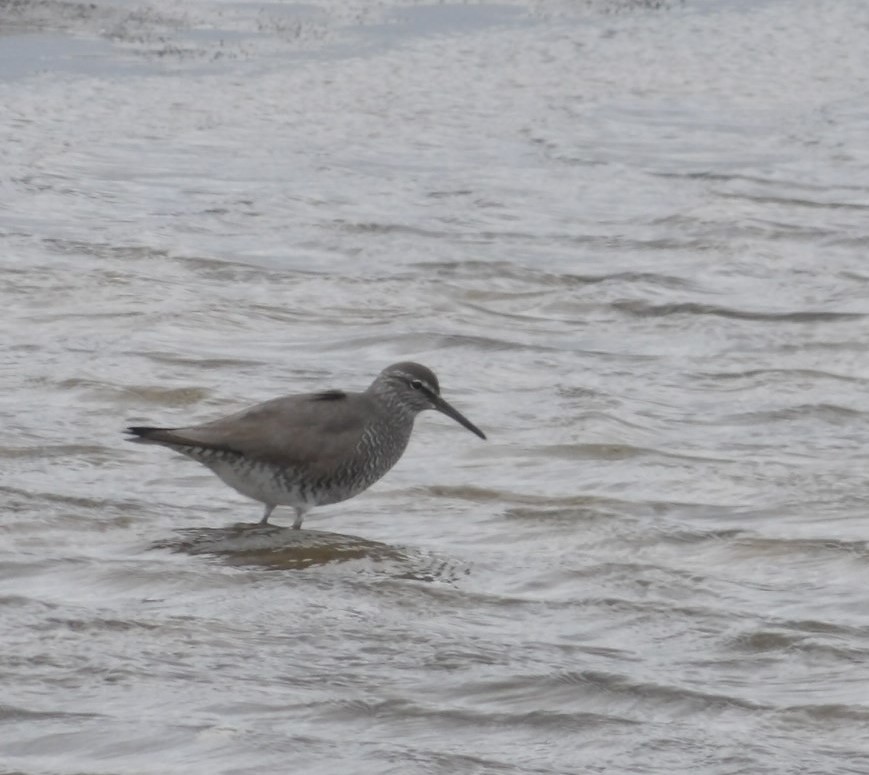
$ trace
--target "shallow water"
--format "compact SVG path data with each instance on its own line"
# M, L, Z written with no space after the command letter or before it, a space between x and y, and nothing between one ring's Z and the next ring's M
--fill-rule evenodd
M443 5L197 3L40 3L0 5L0 333L5 343L0 395L0 575L0 769L24 773L765 773L869 772L869 541L867 537L869 409L868 145L869 9L859 2L618 2ZM403 461L366 494L310 513L300 534L280 509L267 530L245 528L261 511L189 460L122 442L125 424L198 422L282 393L365 386L384 365L406 358L432 366L450 401L489 435L485 443L442 416L422 415Z

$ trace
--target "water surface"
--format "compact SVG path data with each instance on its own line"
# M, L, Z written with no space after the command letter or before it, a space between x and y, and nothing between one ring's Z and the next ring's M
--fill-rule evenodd
M8 4L0 28L0 333L5 343L0 395L0 575L0 766L29 774L143 773L863 773L869 770L868 460L869 428L868 110L869 12L859 1L484 4L193 3ZM312 512L300 537L279 509L269 531L245 530L261 511L190 461L122 442L124 424L202 421L279 394L329 388L361 389L387 363L414 358L437 371L446 397L489 435L485 444L442 416L422 415L405 457L383 481L356 499Z

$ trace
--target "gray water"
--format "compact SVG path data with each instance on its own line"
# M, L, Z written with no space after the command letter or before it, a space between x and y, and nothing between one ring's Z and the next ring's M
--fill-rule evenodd
M530 2L523 4L126 2L66 3L0 3L0 503L0 771L38 775L209 773L869 773L869 7L861 0ZM386 478L358 498L311 512L300 535L287 530L293 514L278 509L273 530L249 530L261 509L169 450L124 444L124 425L199 422L281 394L330 388L361 389L389 362L416 359L438 372L445 396L490 436L485 443L442 416L421 415L407 454Z

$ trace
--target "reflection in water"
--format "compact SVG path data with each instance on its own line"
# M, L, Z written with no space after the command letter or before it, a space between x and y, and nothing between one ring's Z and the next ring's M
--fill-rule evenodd
M153 541L150 548L194 555L212 555L231 565L259 567L275 570L299 570L355 561L354 571L365 569L367 573L378 577L451 584L470 573L470 568L457 561L408 548L401 548L351 535L304 529L299 530L272 525L262 526L256 523L239 523L227 528L183 528L175 531L176 537Z
M184 528L176 531L177 537L153 542L152 549L164 549L196 555L207 554L220 556L232 564L264 566L275 569L298 569L365 558L375 561L391 560L397 562L408 558L399 550L382 543L353 536L305 529L297 530L287 527L240 523L226 528Z

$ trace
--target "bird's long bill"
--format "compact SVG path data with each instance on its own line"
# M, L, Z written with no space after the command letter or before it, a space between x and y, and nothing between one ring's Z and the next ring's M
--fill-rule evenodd
M478 436L482 439L486 439L485 434L458 411L442 398L436 395L431 396L436 409L442 413L453 419Z

